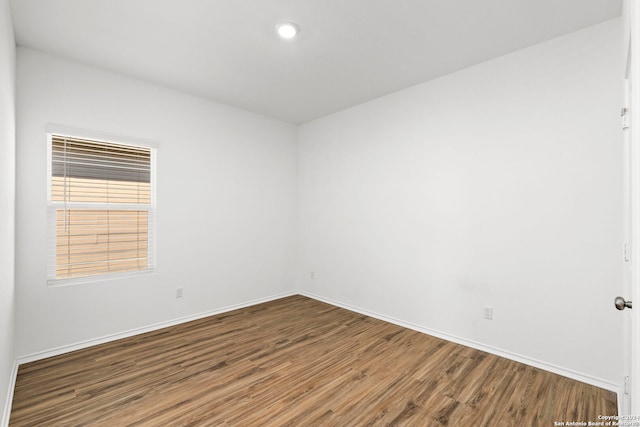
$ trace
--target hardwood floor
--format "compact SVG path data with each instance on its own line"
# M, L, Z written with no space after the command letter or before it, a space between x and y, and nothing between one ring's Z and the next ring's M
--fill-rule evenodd
M616 415L616 394L534 368L300 296L294 296L81 350L20 366L9 426L335 426L368 426L391 425L420 426L553 426L555 421L598 421L598 415Z

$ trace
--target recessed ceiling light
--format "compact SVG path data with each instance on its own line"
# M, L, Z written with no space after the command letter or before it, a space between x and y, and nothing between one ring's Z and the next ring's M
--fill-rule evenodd
M294 23L288 22L286 23L282 23L277 26L277 31L280 36L285 39L292 39L298 34L299 30L299 26Z

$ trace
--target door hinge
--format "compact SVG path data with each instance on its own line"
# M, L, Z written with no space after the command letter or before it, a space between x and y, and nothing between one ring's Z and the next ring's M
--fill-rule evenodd
M628 109L626 108L622 108L621 113L621 117L622 129L624 130L629 128L629 120Z
M624 377L624 393L626 394L630 394L631 390L630 389L630 375L629 377L628 375Z
M627 262L631 261L631 245L629 242L625 242L623 248L624 261Z

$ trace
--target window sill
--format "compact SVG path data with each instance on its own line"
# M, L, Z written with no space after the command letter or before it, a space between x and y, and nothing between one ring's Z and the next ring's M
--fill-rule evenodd
M156 269L130 272L106 274L102 275L88 276L60 279L48 279L46 284L50 287L56 287L76 285L83 284L116 280L136 277L152 275L156 273Z

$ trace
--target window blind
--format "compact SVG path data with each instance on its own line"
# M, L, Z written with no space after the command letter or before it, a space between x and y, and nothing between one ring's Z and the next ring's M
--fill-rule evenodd
M48 279L53 280L152 270L154 266L153 259L153 225L154 209L152 197L152 179L153 157L152 148L51 134L50 139L50 164L49 233Z

